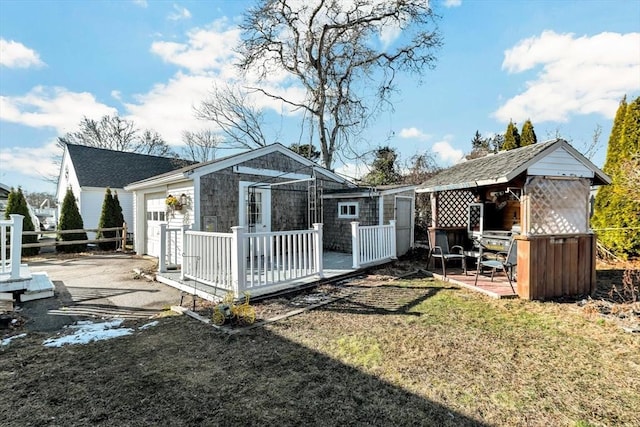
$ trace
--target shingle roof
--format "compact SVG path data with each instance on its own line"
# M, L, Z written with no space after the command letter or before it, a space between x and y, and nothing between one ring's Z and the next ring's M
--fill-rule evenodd
M100 187L123 188L127 184L177 169L194 162L179 159L147 155L136 153L117 151L79 145L67 144L67 150L72 161L79 183L80 187Z
M429 192L462 189L508 182L526 170L533 161L544 156L547 150L552 151L556 146L561 144L572 152L574 156L594 170L597 180L607 182L607 177L587 159L570 146L567 142L561 139L556 139L515 149L460 163L444 170L423 182L418 188L417 192Z

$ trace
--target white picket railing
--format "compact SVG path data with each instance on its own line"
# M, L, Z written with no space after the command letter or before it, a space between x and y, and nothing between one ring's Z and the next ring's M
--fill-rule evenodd
M234 290L233 269L232 265L234 233L218 233L191 231L185 231L183 237L183 251L181 272L183 277L194 280L216 287L228 290Z
M254 291L315 275L322 277L322 224L314 224L314 229L279 232L255 233L245 233L244 227L232 227L232 233L217 233L182 230L180 258L182 263L181 268L181 276L226 291L232 291L237 298L246 290ZM167 264L161 260L170 259L174 254L166 252L171 248L167 241L172 238L173 230L161 225L161 252L159 269L161 273L167 271Z
M20 270L22 243L23 215L11 214L9 220L0 220L0 237L1 241L0 248L0 273L8 280L14 280L20 278ZM7 233L10 233L10 251L7 250ZM7 252L10 254L7 260Z
M353 268L357 269L365 265L390 260L396 258L396 221L392 219L388 225L368 226L360 226L358 222L352 222L352 240Z
M217 233L194 231L184 229L171 229L161 226L161 240L160 273L167 271L167 262L181 261L181 276L217 288L222 291L232 291L236 297L240 297L244 291L260 291L310 276L323 277L322 251L323 235L322 224L314 224L314 229L277 232L253 233L246 233L244 227L232 227L232 233ZM396 258L396 226L393 220L388 225L376 226L360 226L358 222L352 222L353 269L373 264L388 261Z
M321 229L320 224L315 224L313 230L304 230L245 234L246 276L245 289L249 290L273 285L322 273L321 267L322 247Z

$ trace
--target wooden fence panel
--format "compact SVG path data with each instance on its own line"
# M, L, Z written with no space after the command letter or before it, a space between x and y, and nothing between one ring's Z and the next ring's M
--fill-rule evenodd
M596 285L595 266L595 235L589 234L582 235L550 236L518 236L518 268L517 285L518 294L521 298L532 299L546 299L564 296L588 295L593 293Z

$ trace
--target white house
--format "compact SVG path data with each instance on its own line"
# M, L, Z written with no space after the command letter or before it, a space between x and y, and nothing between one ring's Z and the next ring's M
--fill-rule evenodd
M185 160L103 149L81 145L67 144L64 151L57 188L58 209L61 209L67 188L71 188L76 199L86 229L97 229L106 189L109 188L117 193L119 202L122 208L125 221L128 225L133 225L133 196L131 192L123 189L127 184L171 171L192 163Z

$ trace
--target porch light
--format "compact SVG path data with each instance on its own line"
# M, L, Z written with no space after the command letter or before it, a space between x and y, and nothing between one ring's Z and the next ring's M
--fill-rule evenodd
M187 206L188 200L188 196L184 193L183 192L180 196L180 204L183 206Z

